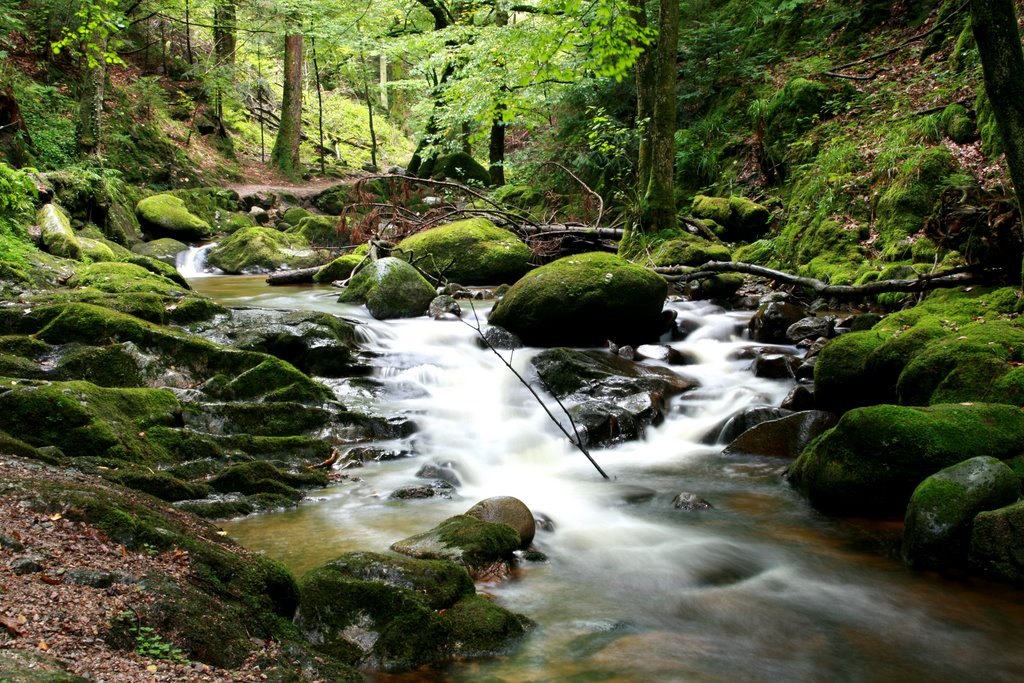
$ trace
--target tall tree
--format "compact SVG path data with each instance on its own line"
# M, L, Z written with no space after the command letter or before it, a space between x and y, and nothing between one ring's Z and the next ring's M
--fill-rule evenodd
M300 146L302 119L303 37L300 33L290 33L285 36L284 69L284 83L282 99L281 122L271 155L272 163L288 176L299 176L301 170L299 150Z
M674 195L675 146L677 87L677 64L679 17L679 0L660 0L657 42L654 57L653 117L648 127L650 140L650 174L641 207L641 228L646 231L658 231L676 227L676 207Z
M641 30L636 40L641 51L635 61L636 97L636 123L645 133L640 136L637 166L637 186L641 192L645 191L650 180L651 164L651 141L646 132L652 122L654 115L654 66L651 51L641 40L648 26L645 0L630 0L637 27Z
M1003 144L1007 164L1014 187L1018 205L1024 215L1022 196L1024 192L1024 59L1013 0L971 0L971 22L983 69L985 87ZM1024 263L1022 263L1022 280L1024 280Z

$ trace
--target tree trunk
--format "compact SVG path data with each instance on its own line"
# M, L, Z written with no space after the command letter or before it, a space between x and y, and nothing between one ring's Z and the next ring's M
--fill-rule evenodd
M290 34L285 37L284 79L281 118L281 123L271 155L271 162L289 177L299 176L301 171L300 165L299 146L301 138L303 55L303 38L301 34Z
M101 153L101 143L104 90L106 74L106 62L103 54L107 49L104 41L103 44L86 48L90 54L96 55L84 65L79 96L79 117L77 131L79 153L87 157L98 157Z
M233 65L235 61L236 41L236 9L234 0L219 0L214 8L214 24L213 31L216 60L219 65Z
M971 0L971 18L973 30L983 68L985 88L991 104L1005 152L1006 161L1014 187L1019 209L1023 206L1022 197L1024 190L1024 61L1013 0ZM1022 280L1024 280L1024 263L1022 263Z
M643 201L641 226L646 231L658 231L674 227L676 223L676 208L674 194L674 174L675 152L677 57L679 18L679 0L660 0L658 41L654 57L656 82L654 91L653 116L650 126L651 164L650 176Z
M505 184L504 168L505 152L505 141L506 125L504 118L505 104L498 104L495 108L494 116L490 130L489 149L489 173L492 186L499 187Z
M654 65L652 61L651 46L642 46L642 51L635 61L635 73L637 94L636 101L636 121L638 127L642 127L637 162L637 187L643 190L649 184L651 168L651 144L649 136L650 127L653 123L654 107ZM648 25L644 0L630 0L632 9L635 15L638 28L646 29Z

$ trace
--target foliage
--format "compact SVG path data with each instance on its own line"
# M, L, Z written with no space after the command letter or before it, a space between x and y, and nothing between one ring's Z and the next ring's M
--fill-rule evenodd
M126 20L119 8L119 0L84 0L75 13L76 26L62 28L62 37L51 46L55 55L64 50L84 59L89 68L94 68L101 62L112 64L124 64L117 51L123 42L115 36L126 28Z
M128 631L135 637L135 653L141 656L153 659L167 661L177 664L184 665L189 664L189 660L183 651L172 643L165 640L155 628L135 623ZM124 612L120 615L126 618L133 616L131 612Z
M31 219L33 205L36 195L36 188L27 172L13 169L0 162L0 262L20 262L24 260L24 254L31 250L31 246L28 242L26 226Z

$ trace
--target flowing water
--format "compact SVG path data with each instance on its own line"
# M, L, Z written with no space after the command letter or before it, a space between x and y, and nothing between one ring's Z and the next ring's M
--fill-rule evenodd
M259 277L197 279L194 286L227 304L327 311L361 321L367 346L376 351L376 375L387 390L373 402L373 411L413 416L420 429L409 441L375 444L414 452L412 457L352 470L358 479L329 488L295 509L232 521L222 526L239 542L281 560L299 574L348 550L384 551L394 541L419 532L491 495L513 495L554 522L554 531L538 533L535 543L549 561L524 564L513 580L484 588L502 605L530 616L538 626L511 656L396 676L378 675L380 681L952 681L1024 681L1024 592L978 581L957 581L908 572L893 554L899 523L854 524L817 515L781 478L787 462L776 459L721 456L721 445L702 445L700 439L724 419L750 405L777 405L789 388L788 383L754 378L739 351L752 345L739 336L746 316L695 303L671 304L700 329L673 347L697 356L699 363L677 369L700 382L701 387L675 400L667 420L639 441L592 452L614 481L605 483L581 454L573 449L533 398L492 352L479 348L472 325L425 319L379 322L368 319L363 309L335 303L336 292L326 288L267 288ZM426 462L452 462L463 481L455 500L389 501L393 489L416 483L415 472ZM694 492L712 503L715 509L693 514L673 509L672 498L681 491ZM511 364L527 377L532 349L511 353ZM646 488L654 497L635 496Z

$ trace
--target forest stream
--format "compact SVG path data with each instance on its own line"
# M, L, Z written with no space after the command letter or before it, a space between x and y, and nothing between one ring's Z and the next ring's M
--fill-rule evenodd
M648 429L644 440L592 451L613 480L607 483L559 431L528 391L492 352L477 345L471 306L463 306L463 323L422 318L382 322L369 318L364 308L335 303L338 291L326 287L268 288L261 277L204 277L192 270L193 287L227 305L325 311L358 321L384 392L357 391L333 380L341 402L378 414L411 416L420 428L408 441L373 444L415 455L347 471L352 478L321 491L296 508L222 523L230 537L285 563L298 575L349 550L384 551L395 541L427 529L489 496L512 495L552 521L553 531L539 531L534 544L548 560L522 563L511 581L479 587L504 606L528 616L538 624L511 656L400 675L371 675L377 681L1024 681L1024 591L978 580L951 579L908 571L897 557L900 522L857 523L819 515L783 481L787 460L721 455L723 444L705 445L701 440L732 414L753 405L777 406L792 385L754 377L741 351L755 345L742 337L748 313L728 312L704 302L670 302L671 307L698 329L673 347L694 356L698 363L674 368L699 381L700 388L675 398L665 423ZM391 491L417 482L414 474L427 462L450 463L462 481L453 499L390 500ZM686 490L711 502L711 510L686 512L673 508L673 497ZM513 366L527 377L532 348L510 354ZM490 304L479 302L474 305L482 326Z

